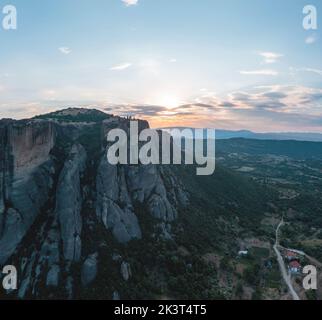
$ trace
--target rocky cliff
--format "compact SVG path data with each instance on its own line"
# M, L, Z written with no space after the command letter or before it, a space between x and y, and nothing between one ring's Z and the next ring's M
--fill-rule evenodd
M171 225L178 217L178 209L186 204L188 198L180 183L165 169L152 165L148 166L110 165L106 157L106 134L110 129L118 127L128 130L129 120L104 114L95 110L70 109L29 120L18 121L8 120L0 120L0 265L11 263L18 267L19 281L19 291L11 294L20 298L59 297L74 298L82 286L87 288L95 279L101 259L100 253L102 245L112 250L116 246L125 246L132 241L142 239L144 233L153 233L158 238L171 239ZM119 262L123 277L130 278L130 265L121 258ZM145 230L145 219L152 219L152 229ZM148 127L148 122L140 121L140 130ZM112 296L119 296L119 292L115 291Z
M54 170L53 164L50 156L50 152L54 146L55 142L55 131L52 123L44 121L8 121L0 121L0 211L0 265L11 255L30 227L39 213L42 207L49 197L49 192L52 187Z

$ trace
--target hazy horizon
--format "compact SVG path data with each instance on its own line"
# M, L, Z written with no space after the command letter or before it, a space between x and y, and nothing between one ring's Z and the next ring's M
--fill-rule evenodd
M203 129L213 129L222 131L233 132L242 132L244 131L253 133L258 134L313 134L322 135L322 131L267 131L253 130L242 128L224 128L220 127L214 128L215 127L210 127L194 126L196 127L188 126L175 126L177 125L169 126L157 127L151 126L151 123L149 123L152 128L157 129L173 129L178 128L178 129L182 128ZM98 107L93 106L91 107L72 106L68 107L58 108L54 108L51 110L47 112L49 113L54 112L58 112L69 108L84 109L89 109L101 111L108 114L114 114L111 112L109 112L105 110ZM9 119L18 120L25 120L30 119L30 118L22 117L19 117L15 118L10 118ZM45 114L43 113L41 114L36 114L33 116L31 118L41 115ZM0 118L0 121L4 119L8 119L9 118L5 118ZM123 115L123 117L127 117L127 115ZM141 119L139 118L134 118L139 120Z

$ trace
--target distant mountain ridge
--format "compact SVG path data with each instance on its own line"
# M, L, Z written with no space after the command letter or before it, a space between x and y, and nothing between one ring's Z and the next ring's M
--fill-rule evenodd
M258 133L247 130L240 130L236 131L230 130L216 129L216 139L222 139L243 138L247 139L268 140L292 140L303 141L322 142L322 133L298 132L276 132ZM181 130L186 129L190 129L195 130L198 128L180 127L176 128ZM167 127L158 129L162 130L167 130L174 129L174 127ZM198 139L203 138L200 136L194 136Z

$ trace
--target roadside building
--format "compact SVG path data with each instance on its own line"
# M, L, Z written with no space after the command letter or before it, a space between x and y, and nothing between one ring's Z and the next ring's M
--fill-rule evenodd
M301 266L299 262L295 260L290 262L288 268L290 272L290 273L295 274L301 273Z
M298 259L298 256L295 252L291 251L287 250L289 251L286 251L285 256L285 260L286 258L289 262L290 261Z
M242 257L243 256L247 256L249 252L247 251L249 250L242 250L238 252L238 256Z

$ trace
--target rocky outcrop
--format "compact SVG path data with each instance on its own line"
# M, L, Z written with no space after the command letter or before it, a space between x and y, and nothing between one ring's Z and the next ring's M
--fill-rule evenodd
M57 287L59 282L60 269L58 265L52 265L47 275L46 284L46 286L50 286Z
M149 232L161 240L173 240L171 225L178 215L178 207L187 200L182 187L169 171L155 165L112 165L108 163L106 155L106 134L113 128L129 129L129 120L93 112L82 112L70 110L58 118L53 113L53 119L36 119L19 121L7 120L0 120L0 264L8 263L17 266L19 277L19 289L15 296L19 298L41 298L49 292L61 292L62 296L72 299L76 291L94 285L99 269L102 252L109 250L121 251L111 246L125 243L143 238L143 232ZM112 256L112 262L117 264L124 282L130 280L132 273L130 264L124 261L121 255ZM145 121L139 121L139 130L146 129L150 125ZM113 288L110 293L114 299L119 299L120 293ZM91 121L84 123L80 121L89 115ZM70 121L74 116L79 118L74 122ZM118 243L112 242L109 233ZM149 220L149 227L144 227L147 225L145 220ZM102 119L95 123L96 118Z
M124 168L117 167L109 164L105 156L103 156L98 170L97 183L96 187L97 191L96 211L97 215L103 223L106 228L111 230L114 236L120 243L124 243L136 238L141 238L142 234L137 217L134 212L133 206L127 188L124 173Z
M170 204L165 187L160 175L160 171L158 167L154 165L140 165L135 167L129 167L127 171L127 177L128 187L134 202L136 202L147 205L147 209L153 217L163 221L171 221L175 220L177 213L174 207Z
M121 265L121 274L124 281L128 281L131 278L132 274L131 268L129 263L128 263L124 261L123 261Z
M97 274L97 262L98 254L96 253L89 255L86 259L82 267L81 275L81 279L82 285L86 287L87 286L91 284L95 279Z
M42 207L48 199L53 182L54 167L50 156L50 152L54 146L55 138L55 133L53 125L50 122L44 121L19 122L6 120L0 122L0 233L0 264L4 263L7 258L11 255L30 227L39 213Z
M60 175L57 187L56 202L56 212L60 226L63 245L63 252L66 260L79 261L81 257L81 241L82 219L81 215L82 203L81 177L86 165L86 158L87 158L85 149L80 144L74 144L60 174Z
M161 221L169 223L174 221L177 216L177 211L174 204L180 205L184 201L183 192L179 186L172 179L172 192L170 200L167 194L167 190L163 181L161 169L155 165L121 165L117 166L109 164L105 152L98 167L97 183L96 187L97 191L96 213L107 229L111 229L114 236L119 242L124 243L136 238L141 238L141 232L138 219L134 208L138 204L145 208L151 216ZM103 122L103 129L104 137L112 128L121 128L129 133L129 122L123 119L117 118L112 118ZM148 128L148 123L144 121L139 121L139 131ZM181 191L175 191L178 187ZM181 198L176 195L181 194Z
M55 136L54 127L51 122L43 121L31 121L26 123L14 123L9 130L9 137L13 160L13 171L15 179L22 179L27 176L31 172L49 159L49 155L55 143Z
M1 239L2 230L3 214L5 210L5 203L9 196L9 191L13 173L13 163L10 144L9 135L10 130L9 129L11 125L11 121L2 120L0 123L0 237Z

